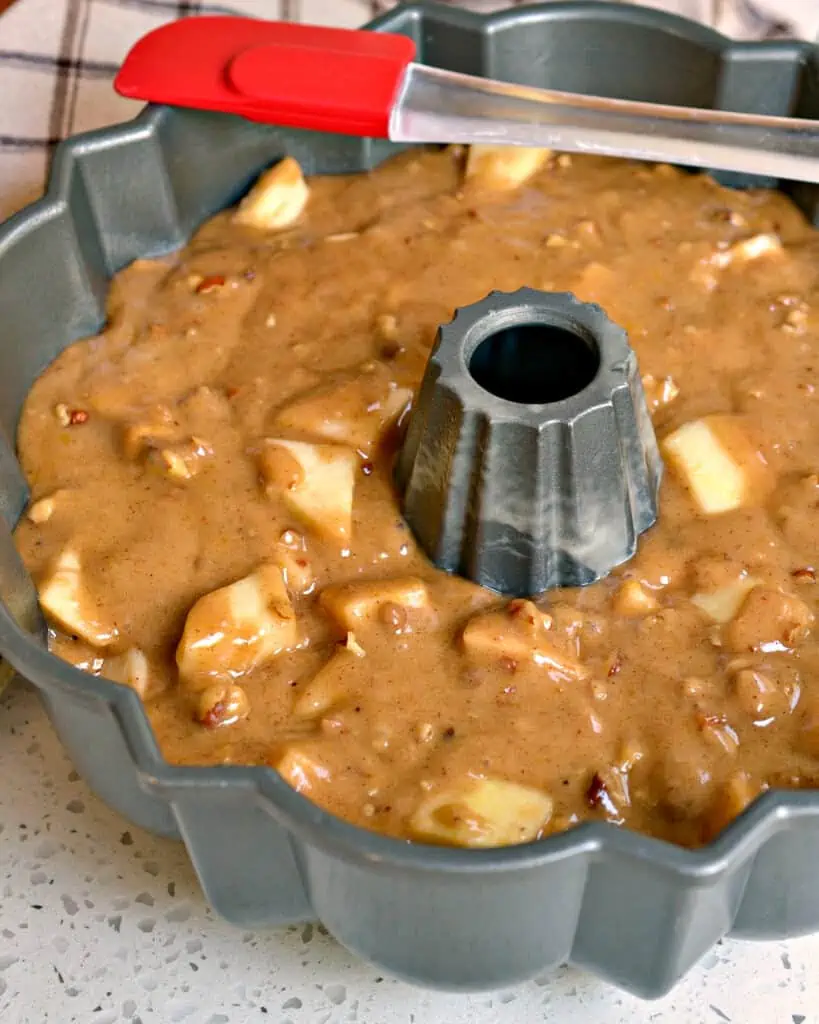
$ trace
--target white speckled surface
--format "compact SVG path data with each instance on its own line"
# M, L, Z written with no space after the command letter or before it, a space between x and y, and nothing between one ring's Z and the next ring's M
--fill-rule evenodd
M214 918L205 903L181 845L135 830L91 795L63 754L33 691L17 681L0 701L0 1018L3 1024L175 1024L442 1024L523 1024L541 1022L612 1024L721 1024L813 1024L819 1020L819 970L819 937L783 943L759 944L724 942L668 999L644 1004L568 967L513 990L471 997L427 993L383 977L353 958L315 925L257 934L243 933Z

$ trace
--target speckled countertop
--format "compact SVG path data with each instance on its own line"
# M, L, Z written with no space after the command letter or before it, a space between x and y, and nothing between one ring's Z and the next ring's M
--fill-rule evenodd
M17 681L0 701L0 1020L4 1024L176 1024L512 1024L553 1021L562 1024L723 1024L819 1024L819 937L779 944L722 943L668 999L644 1004L568 967L513 990L470 997L427 993L383 977L345 952L317 926L310 925L259 934L244 933L215 918L203 899L182 845L138 831L99 802L71 769L33 691Z

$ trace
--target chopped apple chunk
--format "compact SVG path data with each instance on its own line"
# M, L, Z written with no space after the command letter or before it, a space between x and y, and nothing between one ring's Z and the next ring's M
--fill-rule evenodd
M145 699L156 686L157 682L147 657L141 649L133 647L121 654L105 659L102 669L102 675L108 679L128 686L135 690L141 698Z
M56 503L53 496L49 496L32 503L27 512L27 518L35 524L40 525L48 521L52 516L56 507Z
M617 592L614 602L614 609L616 613L629 617L644 615L656 610L659 606L658 601L638 580L630 579L623 582Z
M673 402L679 395L679 387L671 376L658 378L648 373L642 377L642 384L647 405L650 413L655 414Z
M522 185L547 163L553 153L550 149L512 146L501 146L486 144L475 144L469 147L465 171L465 178L486 188L502 191L512 190Z
M797 646L808 636L814 620L813 612L801 598L769 587L760 585L755 587L747 594L738 611L726 628L725 635L728 648L738 653L757 651L768 653L785 652Z
M618 281L617 275L607 266L599 262L594 261L587 264L576 280L571 286L572 293L585 302L596 303L605 306L610 304L612 297L615 297L621 286Z
M28 519L36 525L40 525L50 520L56 511L58 503L67 492L65 489L58 489L57 491L32 503L28 509L26 514Z
M82 638L94 647L103 648L112 645L118 639L119 633L114 623L107 623L100 619L92 597L86 592L82 579L81 561L79 555L71 549L65 549L57 558L51 570L39 588L39 601L46 615L69 634Z
M712 291L719 284L719 271L735 266L739 267L762 258L781 258L785 251L777 235L764 233L740 241L728 248L710 252L696 264L689 276L693 283L701 285L708 291Z
M665 438L661 444L662 452L676 474L689 490L700 509L707 514L718 514L733 510L751 502L762 487L767 475L765 464L759 452L755 450L743 428L742 417L726 415L715 415L686 423Z
M249 576L201 597L189 611L176 657L181 679L188 689L198 691L217 681L230 681L242 676L278 654L298 646L299 636L295 614L289 599L280 567L273 565L263 565Z
M724 264L745 263L756 260L762 257L780 256L785 252L778 236L770 233L762 233L735 243L723 256Z
M733 773L718 791L702 820L703 840L708 841L714 838L747 808L750 804L761 792L761 787L751 779L747 772L740 771Z
M286 157L262 175L240 204L234 216L235 223L264 230L280 230L292 226L300 217L307 203L309 190L298 162L291 157Z
M144 418L126 425L123 432L123 451L128 458L137 459L147 450L177 441L180 435L180 428L170 408L158 404Z
M313 718L321 716L353 689L359 666L359 659L365 654L354 641L355 647L347 643L337 645L332 656L299 691L293 706L293 714L303 718Z
M744 712L757 720L770 720L790 710L790 701L794 693L793 689L776 678L775 674L768 674L742 660L748 667L738 668L733 675L732 684L733 693Z
M358 633L365 627L380 624L395 631L397 627L397 620L401 620L401 631L409 631L418 615L432 611L427 586L420 578L408 577L406 578L329 586L321 593L320 602L324 610L344 633Z
M331 774L329 769L305 749L293 746L287 749L275 765L276 770L289 785L298 792L309 796L323 783L331 781Z
M149 461L157 470L170 479L177 482L185 482L196 476L200 471L206 460L213 455L213 450L207 442L197 437L192 437L187 441L167 446L149 453Z
M459 785L455 784L432 794L421 802L410 821L411 830L419 838L445 844L468 847L499 847L536 840L550 819L553 811L553 801L547 794L534 788L498 779L470 779Z
M479 613L468 621L461 636L461 644L466 655L477 660L501 661L512 666L532 664L565 679L586 679L590 673L567 648L567 637L554 634L552 617L539 609L532 601L515 600L502 609Z
M358 641L354 633L348 632L344 642L345 649L359 658L366 656L366 651Z
M179 402L178 408L187 422L192 425L197 424L203 424L210 425L230 422L233 414L230 400L226 395L230 388L219 389L205 385L200 385Z
M389 430L400 418L412 401L412 390L398 387L379 373L367 373L318 388L297 399L282 409L275 421L277 427L300 432L333 442L345 444L365 454L382 441Z
M330 444L314 444L287 440L271 439L266 441L261 457L261 472L268 493L280 495L290 510L307 525L323 536L340 541L349 541L352 528L353 495L359 460L354 451L342 445Z
M757 585L758 581L744 573L730 583L710 593L696 593L691 599L692 603L714 622L720 624L726 623L733 619L750 591Z

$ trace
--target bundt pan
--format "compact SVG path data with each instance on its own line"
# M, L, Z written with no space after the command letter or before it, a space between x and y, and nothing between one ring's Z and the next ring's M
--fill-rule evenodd
M711 845L692 852L603 824L589 824L539 843L498 850L454 850L407 844L360 830L327 814L294 792L271 770L260 768L178 768L163 761L136 693L79 672L47 653L33 587L16 554L10 533L27 498L13 443L20 407L35 377L72 341L101 327L109 277L129 261L177 248L205 218L238 199L261 169L290 151L309 172L349 173L374 166L394 150L386 143L275 130L226 116L150 108L132 123L68 141L58 149L47 197L13 218L0 232L0 497L4 523L0 533L0 652L41 693L53 723L79 770L100 797L142 828L184 840L210 903L226 919L248 929L318 919L346 946L400 977L432 987L467 991L509 985L567 960L645 998L663 995L723 935L777 938L819 930L819 792L766 793ZM819 117L819 50L805 43L735 44L686 20L618 3L553 3L484 18L431 4L405 7L373 24L372 29L412 34L423 62L532 85L675 104ZM788 191L815 222L819 216L819 190L767 181Z

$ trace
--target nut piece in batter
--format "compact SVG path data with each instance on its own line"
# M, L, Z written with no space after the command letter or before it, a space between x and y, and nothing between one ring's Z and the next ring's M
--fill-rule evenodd
M243 688L235 684L215 683L200 693L197 703L196 719L208 728L232 725L244 718L250 713L250 704L246 693Z

